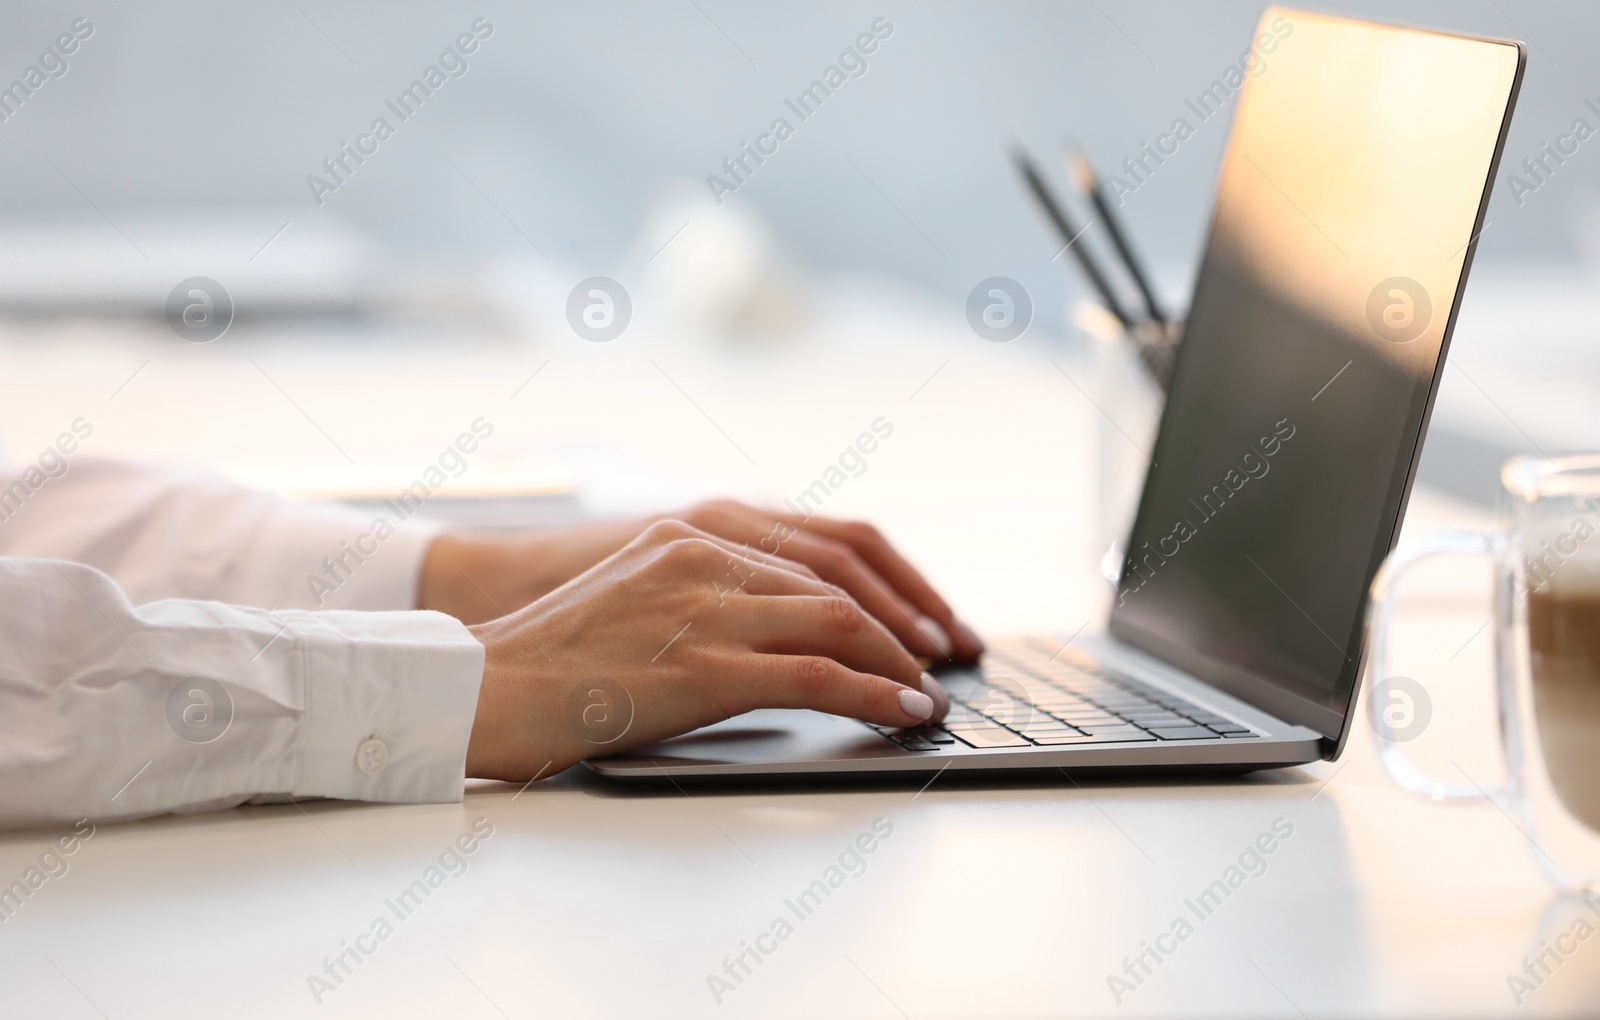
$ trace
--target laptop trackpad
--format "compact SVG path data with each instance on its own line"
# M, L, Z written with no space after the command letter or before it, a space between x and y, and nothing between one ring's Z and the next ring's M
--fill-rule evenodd
M903 756L905 752L857 721L808 710L767 709L755 711L704 728L605 759L606 764L655 761L664 764L756 764Z

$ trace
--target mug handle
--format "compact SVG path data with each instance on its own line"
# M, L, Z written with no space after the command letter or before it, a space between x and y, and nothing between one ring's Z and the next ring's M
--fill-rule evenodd
M1371 651L1368 693L1372 697L1372 687L1388 676L1388 640L1393 608L1393 597L1402 574L1421 560L1440 554L1496 555L1496 536L1485 532L1440 532L1407 544L1391 553L1375 576L1371 586L1366 623ZM1403 789L1435 801L1501 800L1506 791L1504 787L1482 787L1476 784L1441 780L1419 769L1392 738L1388 717L1385 712L1373 712L1374 730L1378 745L1380 761L1392 780Z

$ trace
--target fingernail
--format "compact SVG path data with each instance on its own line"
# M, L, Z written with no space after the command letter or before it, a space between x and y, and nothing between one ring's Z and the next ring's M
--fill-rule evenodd
M953 647L950 637L938 623L926 615L919 615L915 620L916 627L929 639L945 658L950 658Z
M980 637L964 622L957 620L954 625L955 629L961 640L964 644L976 650L981 650L985 647Z
M927 694L934 700L936 707L936 715L942 718L948 711L950 707L949 695L938 681L929 672L922 672L921 677L921 685L923 692Z
M899 704L902 711L920 721L929 719L933 712L934 703L928 695L907 688L901 690L898 695Z

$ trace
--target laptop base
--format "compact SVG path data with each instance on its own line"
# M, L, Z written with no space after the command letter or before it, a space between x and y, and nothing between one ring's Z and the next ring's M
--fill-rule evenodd
M864 775L926 777L933 774L1003 776L1066 772L1076 775L1132 775L1171 771L1237 773L1309 763L1324 757L1320 735L1303 727L1289 725L1183 675L1139 675L1131 667L1112 667L1118 642L1094 636L1081 643L1103 655L1039 638L996 643L982 666L945 669L936 674L953 699L952 711L941 724L898 731L811 711L760 710L616 756L591 759L584 764L606 777L645 780L708 780L837 779Z

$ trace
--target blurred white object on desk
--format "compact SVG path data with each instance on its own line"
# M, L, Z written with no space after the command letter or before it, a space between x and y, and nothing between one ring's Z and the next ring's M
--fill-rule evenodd
M422 466L391 463L316 467L299 463L237 463L220 465L219 471L241 484L311 501L338 502L359 509L400 518L442 523L471 530L505 530L561 524L580 518L578 472L558 458L538 456L512 461L485 460L482 464L468 464L464 458ZM459 475L453 472L456 461L462 464Z

